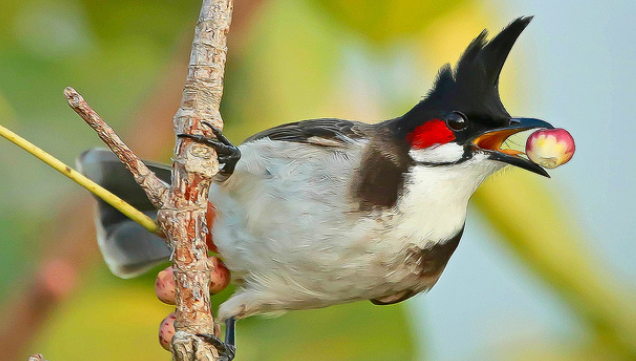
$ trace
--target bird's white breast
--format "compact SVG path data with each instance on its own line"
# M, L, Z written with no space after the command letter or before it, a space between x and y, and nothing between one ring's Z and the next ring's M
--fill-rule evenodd
M424 241L426 245L449 239L460 231L464 224L467 206L469 199L486 177L502 168L502 164L486 160L483 155L478 154L474 158L458 164L437 166L419 165L413 167L407 176L404 194L395 212L399 215L399 219L394 226L397 234L406 239L419 239Z

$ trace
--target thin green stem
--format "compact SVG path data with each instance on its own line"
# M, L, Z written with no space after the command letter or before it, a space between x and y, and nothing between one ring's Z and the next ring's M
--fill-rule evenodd
M134 221L141 225L149 231L158 235L164 236L155 221L106 189L91 180L62 162L48 153L6 128L0 125L0 135L7 139L64 175L89 191Z

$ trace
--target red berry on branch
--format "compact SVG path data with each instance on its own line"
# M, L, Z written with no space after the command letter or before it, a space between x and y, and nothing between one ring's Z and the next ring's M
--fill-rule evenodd
M213 264L214 268L211 275L210 292L213 294L219 293L229 285L230 281L230 272L224 264L219 258L215 257L211 257L210 260Z
M173 312L168 315L161 323L159 330L159 341L162 347L167 350L170 350L170 344L173 337L175 333L175 328L174 323L176 319L176 314Z
M176 302L176 289L173 270L171 266L158 273L155 284L155 292L159 300L167 304L174 305Z

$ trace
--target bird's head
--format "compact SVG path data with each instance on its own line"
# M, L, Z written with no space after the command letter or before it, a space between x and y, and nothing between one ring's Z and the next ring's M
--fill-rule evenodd
M406 140L410 147L409 154L416 163L433 166L440 166L457 164L472 160L507 163L533 172L548 177L547 171L525 158L523 152L510 149L501 150L502 143L513 134L527 130L543 128L554 128L548 123L538 119L512 117L506 110L499 96L498 86L500 73L513 44L532 19L531 17L523 17L515 20L490 41L486 40L487 33L485 30L468 46L454 70L448 64L441 68L438 78L428 96L400 119L395 130L399 137Z

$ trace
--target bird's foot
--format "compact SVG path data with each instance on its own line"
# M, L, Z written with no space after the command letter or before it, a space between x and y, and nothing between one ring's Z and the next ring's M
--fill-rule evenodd
M197 336L201 337L204 341L210 344L216 348L219 352L219 361L231 361L234 359L236 351L236 345L231 345L227 343L220 340L217 336L210 334L197 334Z
M224 165L221 174L228 176L232 174L237 163L241 157L241 151L228 139L223 135L222 131L208 122L204 121L201 123L203 124L212 130L216 138L209 138L202 135L185 134L183 133L177 134L178 137L191 139L191 140L208 145L215 149L218 155L219 163Z
M198 334L204 341L212 345L219 351L220 355L219 361L231 361L234 359L236 351L235 338L235 333L236 319L233 317L231 317L225 321L226 326L225 335L225 342L221 341L217 336L210 334Z

